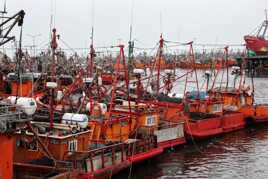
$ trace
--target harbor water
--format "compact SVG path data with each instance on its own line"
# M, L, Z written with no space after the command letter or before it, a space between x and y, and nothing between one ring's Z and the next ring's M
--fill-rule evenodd
M133 166L132 171L132 179L172 179L189 178L200 179L204 178L221 179L239 178L244 179L267 179L268 177L268 129L268 124L264 125L256 126L221 136L205 141L177 147L172 150L168 150L162 155L138 165ZM129 169L128 169L113 178L119 179L128 178L129 174Z

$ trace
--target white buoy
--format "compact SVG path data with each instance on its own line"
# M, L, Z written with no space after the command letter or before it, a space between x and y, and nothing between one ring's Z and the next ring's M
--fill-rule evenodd
M168 96L172 98L172 97L179 98L183 98L184 95L180 93L168 93Z
M86 111L91 111L91 106L92 108L91 103L92 102L88 102L86 105Z
M102 77L99 76L98 79L98 84L100 87L103 83L102 82Z
M145 71L143 69L139 69L135 68L134 70L133 68L133 73L143 75L145 74Z
M97 104L101 106L100 107L102 115L104 115L107 111L107 105L104 103L99 103Z
M55 82L47 82L46 85L47 89L48 88L54 89L57 88L57 83Z
M205 71L205 75L211 76L211 71L207 70Z
M93 82L93 78L89 77L87 78L83 78L83 83L89 83L89 84Z
M166 69L164 70L165 74L172 74L173 72L174 71L170 69Z
M22 109L25 114L29 115L33 115L35 112L37 108L37 106L36 102L34 98L25 97L21 97L11 96L7 98L10 100L11 104L15 104L16 103L19 107L20 105Z
M56 100L59 101L63 98L64 94L63 95L63 91L59 90L58 92L57 90L57 96Z

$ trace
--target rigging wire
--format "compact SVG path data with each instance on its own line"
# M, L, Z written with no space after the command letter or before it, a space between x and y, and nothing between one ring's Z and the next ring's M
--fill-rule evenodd
M214 43L216 44L210 43L194 43L193 42L194 46L209 47L223 47L223 48L227 46L245 46L245 44L222 44ZM179 46L186 46L190 44L188 43L175 41L165 40L166 43L174 44L178 44L176 45ZM175 45L173 45L175 46L177 46Z
M59 38L60 41L68 48L70 48L68 49L75 53L78 53L74 50L76 49L73 49L69 44L68 46L68 42L67 44L63 39Z

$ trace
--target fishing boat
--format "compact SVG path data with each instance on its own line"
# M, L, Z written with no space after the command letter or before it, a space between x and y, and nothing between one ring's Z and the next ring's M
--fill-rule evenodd
M260 105L256 105L254 109L255 109L254 113L255 112L253 116L252 114L252 119L254 123L257 123L268 122L268 105L266 104L258 104Z
M159 45L156 57L154 62L152 65L151 73L147 79L147 87L150 86L151 88L150 92L146 91L146 88L140 87L142 84L140 76L145 73L138 69L135 71L140 72L136 74L137 79L136 91L137 97L135 100L137 104L144 104L153 108L158 112L160 118L156 129L154 133L157 137L157 141L159 146L163 147L164 149L184 144L186 142L183 129L184 121L182 113L183 111L183 106L181 98L171 93L173 86L172 82L182 78L175 79L174 75L174 71L175 65L172 69L167 69L165 65L163 69L162 63L164 58L164 53L163 49L165 40L163 38L162 33L160 36ZM161 83L160 79L160 72L163 78ZM159 85L163 84L163 86Z
M210 90L208 90L208 83L207 86L207 90L202 92L198 91L191 91L186 94L186 99L185 104L187 108L186 114L188 118L185 123L185 132L189 139L203 139L244 128L246 124L245 120L245 116L249 117L251 114L248 110L252 105L252 95L248 94L248 90L241 87L244 75L240 79L238 90L234 88L229 88L227 81L226 86L222 87L214 87L220 69L219 68ZM226 59L228 59L228 48L225 48ZM236 71L236 75L240 75L244 73L241 73ZM227 72L226 75L229 76L229 71L230 70L226 69ZM199 89L197 80L196 78L197 89ZM235 80L234 86L236 86L237 81ZM207 83L210 81L207 79ZM228 82L228 76L227 79Z
M135 57L131 53L128 65L124 53L124 45L120 44L112 47L119 49L116 58L110 57L105 67L95 61L96 54L93 44L93 27L89 55L80 63L79 58L76 54L68 60L64 52L58 48L58 40L59 36L55 28L52 31L49 53L42 55L47 59L41 64L42 68L33 70L29 65L20 64L23 58L20 41L20 47L17 53L17 62L16 67L7 73L0 74L1 83L0 122L0 149L5 149L0 156L0 178L70 178L77 179L110 178L120 171L130 168L130 174L133 165L161 154L167 149L185 144L189 140L198 140L205 139L244 128L251 121L255 123L268 121L268 107L264 105L253 105L254 94L245 86L240 67L235 73L242 76L238 87L228 85L228 77L225 87L209 87L209 79L205 91L200 90L197 75L197 69L227 70L229 76L228 67L235 64L228 56L228 48L225 49L226 56L211 63L202 63L196 62L193 50L193 42L187 43L190 47L190 52L186 62L179 63L180 67L188 69L186 73L177 77L175 65L164 56L164 45L165 41L161 33L157 54L150 63L140 60L130 62ZM173 82L186 77L183 95L173 91ZM191 82L196 83L196 90L188 90L187 85ZM22 11L16 20L20 22L23 17ZM133 44L130 38L130 52L133 53ZM194 81L189 80L193 76Z
M261 55L266 55L268 52L268 40L265 39L260 37L261 36L250 36L248 35L244 37L244 39L246 42L246 44L247 48L255 52L256 54ZM267 21L265 21L265 25L267 26Z
M252 35L246 35L244 38L244 39L246 43L246 47L254 52L258 55L267 55L268 53L268 43L267 34L268 22L267 17L267 13L265 10L266 14L266 19L265 19L257 30L257 33Z
M116 104L115 100L118 93L117 88L118 83L126 82L125 86L128 87L128 80L124 56L123 46L119 44L120 54L117 59L116 65L123 63L124 75L123 81L119 78L120 70L116 69L115 77L112 83L111 97L108 110L106 104L99 103L97 98L87 103L85 112L76 113L72 113L70 109L64 108L66 110L55 109L60 103L56 104L54 99L58 97L53 94L59 89L57 76L54 72L56 66L54 59L57 46L56 41L56 30L53 28L51 48L52 46L52 63L51 67L52 75L46 83L46 87L50 94L47 105L45 102L42 108L46 108L47 112L40 115L40 113L35 114L37 108L41 106L36 104L32 97L30 101L22 96L16 96L6 99L11 103L18 101L17 103L24 106L28 115L34 115L34 120L24 125L13 134L14 141L14 157L15 177L26 178L49 177L60 178L64 177L81 178L106 178L136 163L155 156L163 152L164 148L158 145L157 134L153 133L157 130L158 120L158 112L154 110L150 111L141 110L144 112L134 116L135 111L131 111L129 97L128 93L126 100L127 105ZM84 84L82 78L78 76L70 85L65 86L66 88L62 95L73 93ZM57 111L58 116L54 115ZM68 106L71 104L64 104ZM163 135L159 134L159 137Z

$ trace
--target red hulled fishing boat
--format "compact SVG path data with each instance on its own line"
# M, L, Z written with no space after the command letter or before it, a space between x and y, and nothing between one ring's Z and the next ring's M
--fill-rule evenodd
M267 33L268 27L267 12L266 14L266 18L262 23L260 27L260 28L257 29L257 33L254 35L246 35L244 38L244 39L246 42L246 47L251 50L255 52L258 55L264 55L268 54L268 42Z
M198 91L192 92L187 93L185 99L185 103L187 107L187 114L186 112L187 119L185 123L185 132L188 138L203 139L215 136L221 134L226 133L243 128L246 124L245 119L245 114L239 110L241 109L249 103L251 104L251 101L247 102L248 95L245 91L241 90L241 85L243 78L243 74L239 73L235 75L241 75L240 81L238 89L228 87L228 82L226 82L226 87L215 88L214 85L218 75L219 69L213 83L211 89L204 92L199 92L198 81L196 77L196 82ZM224 47L226 61L228 61L228 47ZM227 77L229 74L228 68L226 69L227 73ZM192 55L193 63L194 61L194 56ZM191 51L193 51L192 48L191 46Z

